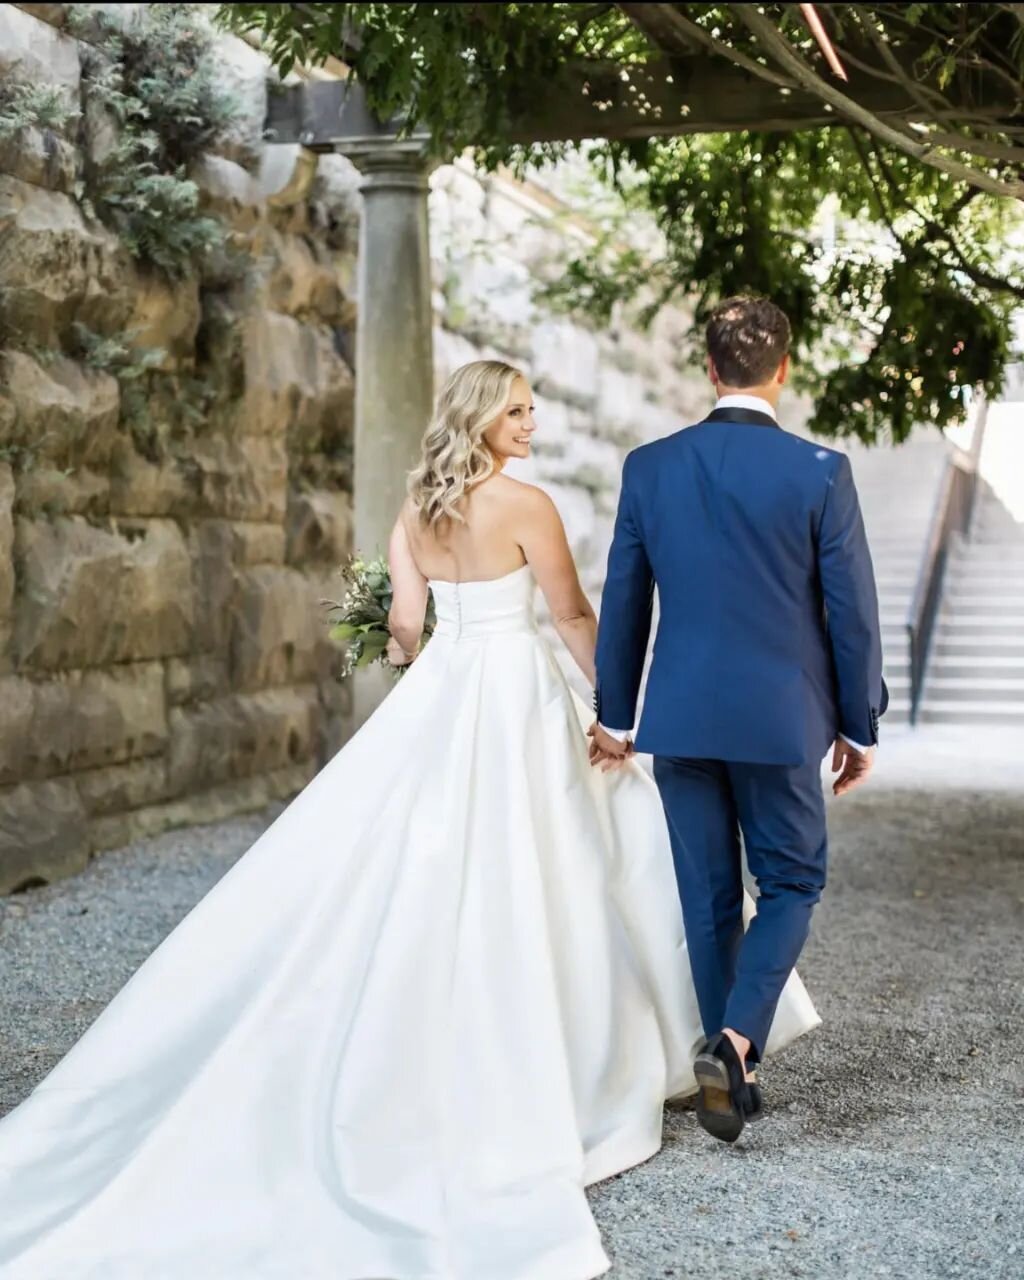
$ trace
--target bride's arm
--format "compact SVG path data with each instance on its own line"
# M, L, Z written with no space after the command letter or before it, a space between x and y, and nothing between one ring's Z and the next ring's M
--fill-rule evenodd
M428 597L428 582L415 563L405 522L404 508L396 522L389 541L388 556L392 588L392 602L389 614L389 627L392 637L411 661L419 646L423 628ZM392 654L392 662L401 666L401 659Z
M562 521L552 500L541 490L527 486L524 493L518 541L548 604L558 634L586 679L592 685L595 679L596 615L580 584L576 567L569 546Z

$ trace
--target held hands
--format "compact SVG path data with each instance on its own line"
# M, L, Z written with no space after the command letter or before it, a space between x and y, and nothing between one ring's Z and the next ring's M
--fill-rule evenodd
M606 733L596 721L587 731L587 735L591 740L588 753L591 765L599 768L606 773L620 769L635 753L632 742L627 739L622 742Z
M867 752L862 752L841 738L835 741L831 768L833 773L840 772L833 785L833 791L836 796L841 796L866 781L874 765L876 748L870 747Z

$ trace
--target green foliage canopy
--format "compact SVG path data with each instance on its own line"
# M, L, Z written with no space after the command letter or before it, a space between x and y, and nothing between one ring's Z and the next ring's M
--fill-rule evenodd
M846 86L831 76L794 5L626 4L398 4L225 4L220 18L234 30L259 29L278 68L341 57L363 84L377 114L429 132L433 147L448 156L470 145L483 165L525 169L580 146L622 199L617 213L601 215L593 250L568 262L547 293L553 302L605 319L622 309L646 320L670 300L695 300L698 320L720 298L736 292L764 293L784 306L795 328L798 380L816 396L815 428L826 433L903 439L916 422L952 423L963 417L972 387L999 390L1009 354L1013 312L1024 295L1019 245L1024 84L1024 4L897 4L818 6L850 78ZM640 216L657 224L663 249L654 257L636 247L630 228ZM839 241L830 245L822 206L835 218ZM666 68L655 93L641 73Z

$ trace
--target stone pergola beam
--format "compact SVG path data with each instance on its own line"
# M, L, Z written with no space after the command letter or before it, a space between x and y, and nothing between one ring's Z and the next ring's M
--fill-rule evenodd
M744 130L783 131L820 127L837 120L816 95L771 84L740 68L725 66L704 55L692 58L668 57L652 60L629 69L626 81L619 66L585 65L569 66L546 94L535 95L529 103L512 108L506 134L512 141L577 141L590 138L630 138ZM272 93L267 116L268 141L300 143L316 151L341 150L350 137L394 137L397 128L379 121L370 113L362 86L347 80L309 81ZM854 95L866 107L886 119L920 119L922 110L901 85L879 80L870 80L855 86Z
M270 86L264 136L267 143L298 143L314 151L336 151L352 140L361 145L377 141L385 145L394 140L398 131L395 124L382 121L370 111L363 86L348 79L308 80L287 87Z
M628 68L625 80L622 67L578 66L567 68L565 78L552 83L548 92L537 94L511 116L508 135L518 142L580 141L591 138L624 139L749 130L784 132L836 123L836 115L826 109L820 98L804 90L778 87L742 69L711 60L706 54L692 58L664 57ZM863 90L864 103L881 116L912 116L921 113L903 87L880 81Z

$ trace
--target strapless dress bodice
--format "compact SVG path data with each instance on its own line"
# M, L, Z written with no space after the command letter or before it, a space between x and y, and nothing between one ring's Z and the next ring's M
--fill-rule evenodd
M534 608L535 580L528 564L494 579L459 582L430 579L429 584L434 597L437 624L434 635L457 640L519 634L536 634L538 629Z

